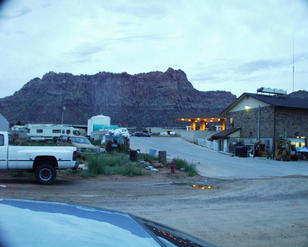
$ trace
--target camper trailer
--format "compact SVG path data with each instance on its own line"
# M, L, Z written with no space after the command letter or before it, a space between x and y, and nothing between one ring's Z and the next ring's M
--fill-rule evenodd
M52 140L57 138L61 136L66 136L71 137L80 136L80 130L68 125L50 124L28 124L25 126L28 130L28 131L27 135L30 140L34 140L38 141L43 140Z

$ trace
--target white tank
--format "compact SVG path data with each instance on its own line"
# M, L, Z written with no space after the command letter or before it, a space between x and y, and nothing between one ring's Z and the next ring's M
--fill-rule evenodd
M88 120L88 128L87 135L90 136L93 131L96 131L104 128L110 126L111 120L112 119L108 116L100 115L96 115L98 116L94 116L89 119Z

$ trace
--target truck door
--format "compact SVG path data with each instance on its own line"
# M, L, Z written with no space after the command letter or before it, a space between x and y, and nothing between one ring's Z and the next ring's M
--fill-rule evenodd
M8 146L7 145L7 141L5 141L5 136L2 134L0 134L0 170L3 169L7 169L7 150Z

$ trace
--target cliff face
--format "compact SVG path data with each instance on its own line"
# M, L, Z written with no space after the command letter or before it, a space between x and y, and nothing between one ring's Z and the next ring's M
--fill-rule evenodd
M44 75L42 79L36 78L30 81L20 90L11 96L0 99L0 112L4 114L12 124L18 121L36 123L59 123L61 119L61 110L62 102L66 109L64 115L64 123L86 124L88 118L94 115L101 114L110 116L113 124L118 124L122 126L173 126L181 124L176 118L184 117L215 116L228 105L236 99L236 95L223 91L217 91L201 92L193 88L192 84L187 79L186 74L182 71L169 68L166 72L153 72L131 75L124 73L118 74L103 72L93 75L82 75L76 76L69 73L58 73L50 72Z

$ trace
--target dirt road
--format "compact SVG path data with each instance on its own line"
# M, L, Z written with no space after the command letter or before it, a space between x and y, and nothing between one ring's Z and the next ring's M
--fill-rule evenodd
M42 200L72 203L92 206L128 212L132 214L156 221L184 231L198 237L222 246L286 246L308 246L308 177L282 177L255 179L214 179L207 178L179 179L156 175L131 178L115 177L101 177L94 179L84 179L77 177L59 177L56 184L49 186L36 185L32 178L13 178L7 175L0 175L0 193L0 198L16 198ZM205 190L195 189L185 183L195 183L196 179L204 184L219 187L212 190Z

